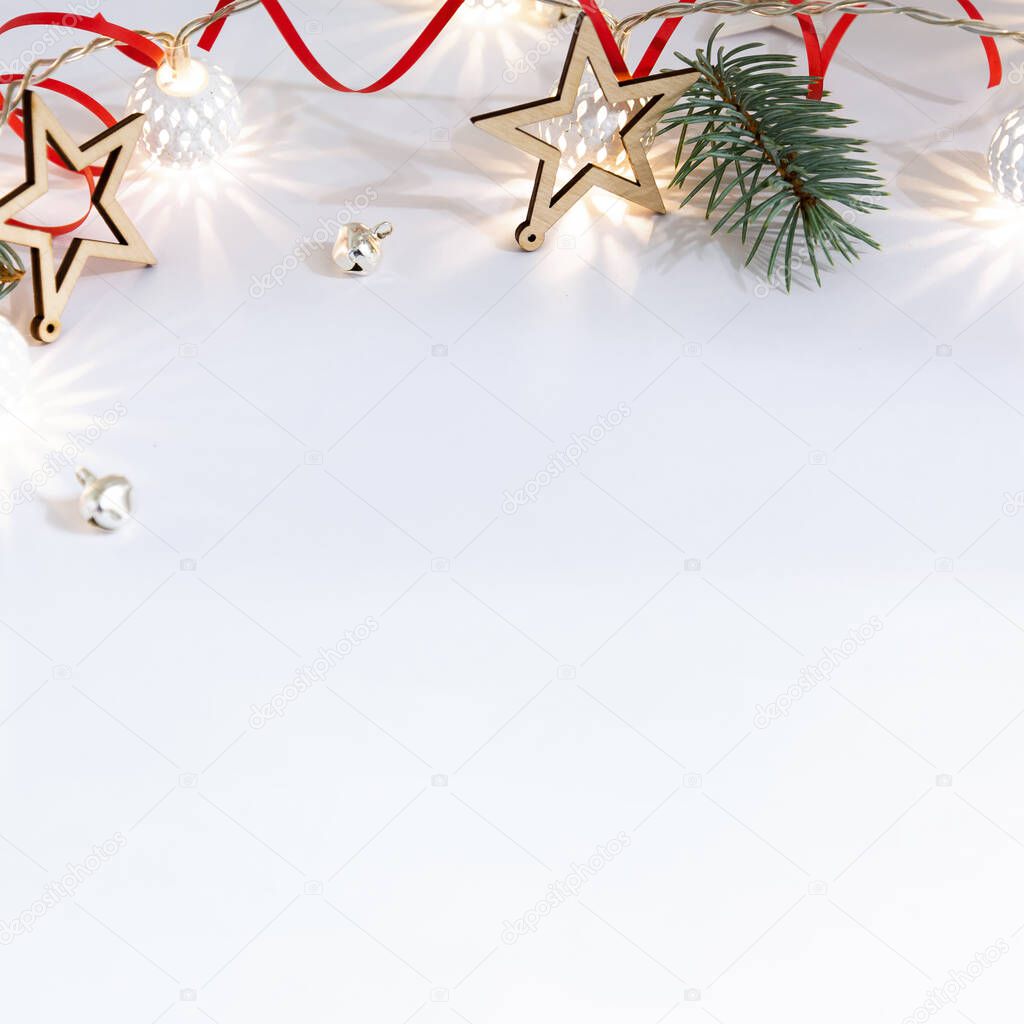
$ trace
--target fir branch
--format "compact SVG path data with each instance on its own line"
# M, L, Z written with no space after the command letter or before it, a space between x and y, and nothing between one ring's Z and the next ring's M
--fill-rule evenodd
M855 215L883 208L873 200L885 194L874 164L857 156L864 152L864 140L831 134L855 122L837 115L840 104L807 98L807 90L817 79L790 73L796 59L787 55L751 52L763 44L750 42L727 51L723 46L713 50L720 24L693 60L677 52L676 57L701 75L679 104L667 112L658 133L680 128L673 188L689 187L680 204L684 206L709 186L705 217L717 219L711 234L739 229L745 244L749 232L755 236L745 263L749 265L764 244L770 247L767 271L769 279L781 259L787 291L791 288L795 247L800 240L820 286L819 260L822 256L832 265L837 254L850 262L857 257L857 244L880 248L869 234L844 217L841 207ZM700 129L687 150L688 130Z

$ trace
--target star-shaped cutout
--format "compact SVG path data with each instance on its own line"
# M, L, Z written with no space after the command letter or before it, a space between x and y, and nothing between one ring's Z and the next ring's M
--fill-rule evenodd
M155 259L115 196L143 127L145 114L133 114L78 147L35 91L24 94L22 109L24 124L25 182L0 199L0 240L30 248L36 316L32 323L32 336L43 342L56 341L61 329L60 318L87 261L92 257L120 260L148 265L155 265ZM59 266L55 267L52 235L40 229L6 223L49 191L48 146L54 150L66 166L79 172L106 158L92 188L92 203L117 241L102 241L74 236Z
M579 16L556 96L473 117L471 121L496 137L540 160L526 221L517 228L516 239L521 248L530 252L542 246L546 233L590 188L599 187L660 214L666 210L641 139L646 132L654 128L665 113L699 76L696 72L681 70L619 82L598 35L589 17ZM573 114L581 82L588 64L596 78L601 92L609 104L632 104L632 112L618 132L633 177L628 177L588 161L560 188L556 186L562 154L558 147L525 130L527 126Z

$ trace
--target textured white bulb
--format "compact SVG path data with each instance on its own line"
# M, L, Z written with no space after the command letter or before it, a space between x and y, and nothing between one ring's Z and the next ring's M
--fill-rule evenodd
M190 59L177 71L167 61L158 69L145 72L134 84L126 109L127 113L143 112L146 116L142 139L143 147L163 164L179 167L190 167L203 164L222 156L236 140L241 130L241 102L234 82L217 66L206 66L195 60Z
M1006 116L997 129L989 148L988 155L989 172L994 188L1000 195L1020 204L1024 202L1024 111L1015 111Z
M28 390L31 367L27 341L12 323L4 317L0 316L0 405L6 408L16 405Z
M631 176L632 172L619 132L624 127L639 101L632 100L612 105L606 98L589 64L582 75L573 112L567 115L542 122L537 133L542 140L558 147L562 154L557 180L558 185L563 184L566 177L587 164L593 164L623 176ZM653 132L647 131L640 140L646 148L653 139Z

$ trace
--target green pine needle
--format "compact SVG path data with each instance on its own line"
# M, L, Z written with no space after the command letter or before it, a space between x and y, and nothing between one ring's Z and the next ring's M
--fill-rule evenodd
M791 287L795 258L806 257L820 286L820 257L832 265L836 254L852 262L858 243L879 249L877 241L852 222L856 215L883 208L873 200L885 195L874 164L858 157L864 152L864 141L832 133L855 122L837 115L840 104L807 98L807 88L817 80L789 73L796 59L787 55L750 52L763 44L750 42L728 51L713 48L720 24L693 60L677 52L676 57L701 75L679 104L668 111L658 133L681 128L672 187L688 189L680 204L684 206L709 186L705 217L717 219L712 232L739 230L744 244L750 232L754 237L745 263L750 264L764 244L769 250L767 273L770 280L777 266L781 266L787 292ZM699 129L687 151L688 129Z

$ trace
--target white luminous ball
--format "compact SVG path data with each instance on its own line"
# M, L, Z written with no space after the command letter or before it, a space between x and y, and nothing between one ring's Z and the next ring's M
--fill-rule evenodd
M23 398L28 389L31 370L28 343L19 330L5 317L0 316L0 406L7 408L14 406Z
M192 167L207 163L223 155L237 139L241 129L241 101L234 83L218 66L206 66L190 57L177 71L168 60L157 69L146 72L135 81L125 113L142 112L146 117L142 138L143 147L163 164L178 167Z
M613 104L606 99L593 72L588 66L582 75L573 112L562 117L548 120L542 123L538 133L541 139L558 147L562 155L561 166L571 173L588 164L592 164L621 175L629 172L628 157L622 145L620 133L639 102L634 100ZM647 131L640 140L646 148L653 139L653 132Z
M1016 111L1007 115L996 130L988 151L988 163L990 176L994 187L998 194L1019 204L1024 203L1024 111Z

